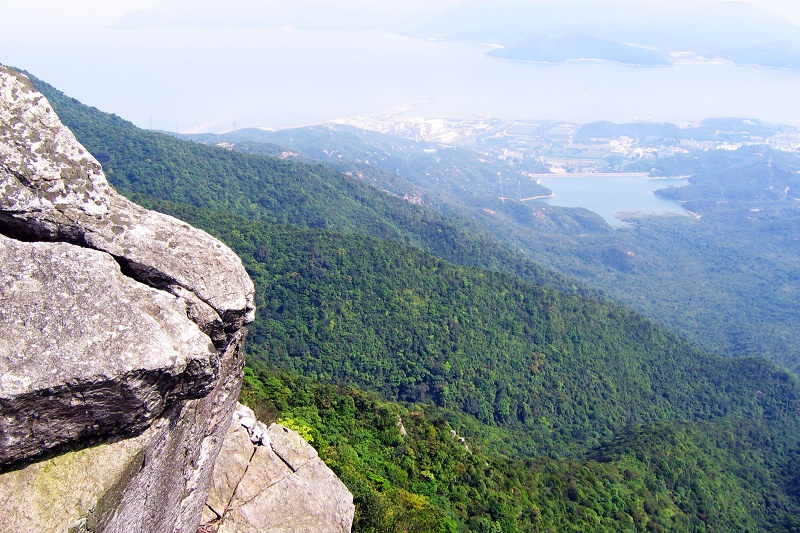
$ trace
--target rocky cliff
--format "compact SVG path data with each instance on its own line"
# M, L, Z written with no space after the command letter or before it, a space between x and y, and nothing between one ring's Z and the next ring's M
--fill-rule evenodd
M218 461L215 466L211 489L203 515L203 532L234 533L254 533L267 531L275 533L337 533L350 531L354 512L353 497L344 485L319 458L315 449L305 442L299 434L279 424L271 424L268 428L256 421L253 412L241 404L235 412Z
M238 257L218 240L176 219L138 207L110 188L97 161L81 146L26 77L0 65L0 367L0 531L196 532L212 481L214 465L232 420L240 388L246 327L254 318L253 286Z

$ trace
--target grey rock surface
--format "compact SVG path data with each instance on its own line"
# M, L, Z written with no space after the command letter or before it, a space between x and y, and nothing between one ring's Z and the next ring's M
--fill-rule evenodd
M233 331L254 318L253 285L240 260L228 247L206 233L169 216L147 210L127 200L108 186L100 165L63 125L43 95L36 90L27 78L0 65L0 222L6 235L27 240L64 241L108 252L116 257L138 281L175 292L185 289L216 312L227 329ZM214 338L219 333L209 331Z
M97 515L102 515L114 499L116 488L133 475L141 464L146 443L152 441L156 423L139 436L100 444L62 453L46 459L28 463L0 474L0 531L5 533L82 531L97 524Z
M354 513L353 497L345 486L319 458L316 451L298 433L278 424L271 424L267 431L270 440L262 445L253 443L251 438L253 429L246 427L254 418L249 408L238 406L218 460L203 519L202 530L223 533L343 533L351 530Z
M63 443L94 436L143 430L170 402L205 396L213 389L219 357L209 339L187 316L185 300L141 284L122 274L118 264L107 254L64 243L31 243L16 241L0 235L0 331L4 331L0 346L0 464L26 458Z
M223 443L241 388L242 369L244 361L241 338L231 343L227 352L221 355L220 378L214 390L205 398L173 404L152 427L152 438L148 439L132 468L136 469L136 475L122 485L123 489L106 493L103 513L97 513L95 530L107 533L126 533L136 531L159 531L181 533L196 533L211 483L215 463Z
M241 386L245 327L254 317L253 286L236 254L207 234L173 218L146 210L124 199L108 186L99 164L76 140L26 77L0 65L0 235L0 366L0 466L0 531L196 532L208 493L214 463L224 440Z

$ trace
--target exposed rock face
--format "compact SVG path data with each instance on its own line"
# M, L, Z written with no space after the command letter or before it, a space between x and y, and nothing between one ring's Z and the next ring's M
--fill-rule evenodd
M235 532L349 532L354 512L351 494L299 435L275 424L266 429L245 407L234 413L241 386L245 326L254 319L253 286L238 257L215 238L173 218L143 209L111 190L98 163L77 141L26 77L0 65L0 378L0 532L197 532L203 510L212 530Z
M237 533L279 532L284 533L336 533L349 532L352 525L354 510L353 497L337 477L319 458L316 451L295 432L278 424L272 424L268 429L254 419L253 411L240 405L235 413L215 469L212 486L203 516L203 529L208 532Z
M214 463L231 420L241 385L242 343L254 315L253 286L237 256L216 239L173 218L139 208L110 189L96 160L82 147L25 77L0 65L0 329L0 531L196 532L208 490Z
M37 454L57 445L93 435L145 429L170 400L206 396L214 386L218 356L208 337L187 317L186 304L178 298L135 281L121 273L119 266L108 254L63 243L31 243L16 241L0 235L0 300L4 301L0 313L0 353L8 356L0 360L0 462L10 462Z
M219 345L225 341L219 329L224 325L230 334L254 318L253 286L238 257L227 247L209 235L169 216L144 209L121 196L109 187L99 164L61 123L44 96L37 92L26 78L0 65L0 204L0 223L5 234L27 240L64 241L107 252L117 258L130 275L140 281L189 299L203 321L203 327ZM219 315L215 318L202 303Z

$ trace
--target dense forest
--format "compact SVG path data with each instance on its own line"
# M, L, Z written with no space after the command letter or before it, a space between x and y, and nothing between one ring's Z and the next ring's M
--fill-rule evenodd
M768 357L795 371L800 370L800 346L793 339L800 326L800 307L796 305L800 290L800 242L796 239L800 225L799 157L760 145L729 151L694 152L656 160L627 161L624 170L649 172L655 176L690 176L690 186L660 190L659 195L679 201L695 217L629 216L627 228L612 230L599 216L584 209L559 208L538 202L498 200L497 173L502 171L509 196L517 197L515 173L506 165L477 160L482 156L463 150L438 151L435 156L425 152L426 145L371 132L356 132L338 126L302 128L277 132L247 130L221 135L189 136L201 142L234 142L234 148L257 153L264 142L291 144L304 157L359 176L382 189L415 195L442 213L472 218L493 236L521 254L605 292L691 340L704 349L728 356ZM750 130L735 138L762 139L777 132L776 125L739 119L710 119L692 127L680 128L671 124L615 124L604 122L583 125L575 136L576 143L624 135L657 145L679 144L679 139L714 140L733 138L733 131ZM485 174L483 181L470 173L480 168Z
M480 532L593 531L795 531L799 526L796 511L798 449L764 446L762 440L774 437L769 422L726 417L710 422L657 422L624 429L603 445L589 449L579 458L558 458L530 453L509 456L507 447L519 434L478 422L461 414L421 404L400 405L348 386L322 384L296 374L259 368L246 370L244 399L264 420L277 420L303 433L353 492L357 506L354 530L374 533L390 531ZM763 468L763 463L776 463L774 468Z
M607 299L588 287L544 268L493 240L478 222L418 206L329 168L203 146L139 129L119 118L88 107L33 79L77 138L101 161L113 186L142 204L179 217L220 237L239 253L256 284L258 313L248 341L248 365L242 398L267 422L278 420L302 433L353 492L357 506L355 531L794 531L800 511L800 381L763 358L724 358L701 351L646 318Z

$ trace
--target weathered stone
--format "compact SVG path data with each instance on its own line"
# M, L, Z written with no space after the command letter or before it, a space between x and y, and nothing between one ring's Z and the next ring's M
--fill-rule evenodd
M173 291L186 289L217 312L230 333L254 318L253 286L238 257L226 246L206 233L174 218L142 208L121 196L109 187L99 164L62 124L46 100L24 76L0 65L0 229L11 236L28 240L61 240L105 251L115 256L137 280Z
M288 475L268 486L259 485L257 477L243 479L240 487L249 489L250 499L238 498L238 492L226 514L219 531L227 531L239 533L335 533L350 532L354 511L352 496L334 474L320 459L316 458L298 471ZM257 468L255 472L274 471L274 456L268 452L262 452L263 458L257 453L253 460L266 462L263 468Z
M257 422L255 426L252 428L250 436L251 442L258 445L271 445L271 441L269 436L268 429L263 423Z
M87 519L94 522L105 495L114 494L114 488L133 474L141 463L143 446L151 438L153 430L149 430L139 436L62 453L56 456L23 466L0 475L0 531L5 532L81 531L81 527L86 528Z
M206 504L215 514L216 518L221 518L232 500L234 492L245 474L256 450L250 441L248 434L235 424L231 424L223 446L225 453L220 454L215 464L215 472Z
M230 353L223 354L221 368L222 379L206 398L186 401L170 407L146 430L136 437L116 439L97 445L66 452L0 473L0 533L35 532L80 532L127 533L132 531L196 533L219 450L240 390L243 356L233 342Z
M0 465L29 457L62 443L99 435L127 433L144 429L164 408L167 402L204 396L213 388L219 358L208 337L187 317L185 301L135 281L122 274L117 263L107 254L62 243L25 243L0 236L0 329L5 333L0 343Z
M196 532L208 492L214 462L224 439L241 387L245 325L254 319L253 286L239 259L229 248L207 234L173 218L146 210L121 197L109 187L99 165L62 124L47 102L22 75L0 65L0 235L0 326L4 332L0 342L0 462L10 462L62 443L61 448L30 463L16 463L1 472L0 531Z
M159 531L179 533L196 533L200 521L202 510L208 494L216 460L228 429L241 387L243 356L240 342L234 341L229 350L221 356L220 379L214 390L203 399L191 400L172 406L156 424L158 430L147 443L143 451L143 466L135 477L125 484L110 512L99 520L95 530L107 533L125 533L135 531Z
M318 452L297 433L279 424L271 424L268 430L272 449L293 471L297 471L309 462L318 457Z
M215 469L213 485L203 522L205 529L222 533L278 533L282 532L307 533L336 533L349 532L352 525L354 510L352 495L336 476L319 458L316 451L294 431L274 423L268 429L270 445L253 445L251 431L245 424L252 426L249 409L240 407L235 414Z
M253 286L238 257L218 240L175 219L136 206L109 188L99 164L61 123L45 99L25 77L0 65L0 331L0 464L7 463L0 472L0 533L24 531L196 533L202 516L220 531L349 532L354 512L351 494L299 435L281 426L266 427L244 406L234 415L242 380L244 328L254 317ZM224 441L227 449L218 460Z

